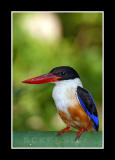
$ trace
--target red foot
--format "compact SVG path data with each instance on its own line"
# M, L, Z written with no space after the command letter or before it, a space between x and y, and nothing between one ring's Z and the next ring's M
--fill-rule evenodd
M82 133L87 130L87 129L86 125L84 128L79 131L78 130L77 138L79 139Z
M69 128L71 127L67 125L67 127L63 129L59 132L58 131L58 135L60 135L65 132L67 131L71 131Z

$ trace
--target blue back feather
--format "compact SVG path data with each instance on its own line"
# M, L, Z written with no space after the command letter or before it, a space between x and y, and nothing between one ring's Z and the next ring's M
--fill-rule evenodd
M98 116L94 116L96 115L90 113L85 105L83 101L78 94L78 98L81 105L90 118L92 119L94 123L93 126L96 131L96 126L99 126L99 121ZM88 93L91 97L94 104L95 104L94 100L91 94L88 92ZM84 90L85 90L85 89L84 88ZM95 106L96 108L96 105Z

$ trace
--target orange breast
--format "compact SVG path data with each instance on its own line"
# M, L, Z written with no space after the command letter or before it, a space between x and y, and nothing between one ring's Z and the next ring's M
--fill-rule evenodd
M70 116L71 117L67 116L67 114L60 110L59 109L59 114L63 121L69 125L77 129L80 129L84 127L85 126L89 127L88 128L88 130L93 131L94 131L93 124L92 120L90 118L86 113L79 103L74 106L68 106L68 107L67 109Z

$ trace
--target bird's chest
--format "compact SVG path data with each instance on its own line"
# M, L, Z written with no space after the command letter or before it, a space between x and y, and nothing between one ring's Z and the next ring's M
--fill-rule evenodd
M61 86L58 86L54 87L52 96L54 100L56 107L58 111L60 110L65 113L66 113L68 117L70 116L68 112L68 106L73 106L79 103L77 99L76 90L75 88L63 86L59 85Z
M55 104L59 114L63 121L69 125L74 127L75 128L80 127L84 125L87 125L89 122L89 118L88 116L81 106L77 97L77 93L75 88L69 88L58 86L53 89L53 93L52 96L54 100Z

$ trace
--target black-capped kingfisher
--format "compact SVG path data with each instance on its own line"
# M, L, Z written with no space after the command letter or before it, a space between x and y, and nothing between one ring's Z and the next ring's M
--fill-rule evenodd
M47 74L46 74L33 78L23 81L23 83L34 84L51 83L55 83L55 85L53 89L52 96L54 100L57 110L61 118L67 125L67 127L61 130L58 134L59 135L61 135L63 132L70 131L70 127L72 127L79 130L78 131L77 138L80 138L81 134L85 131L98 131L99 125L99 120L95 102L92 96L89 91L84 88L83 87L82 83L78 74L72 67L66 66L60 66L62 67L57 67L53 69Z

